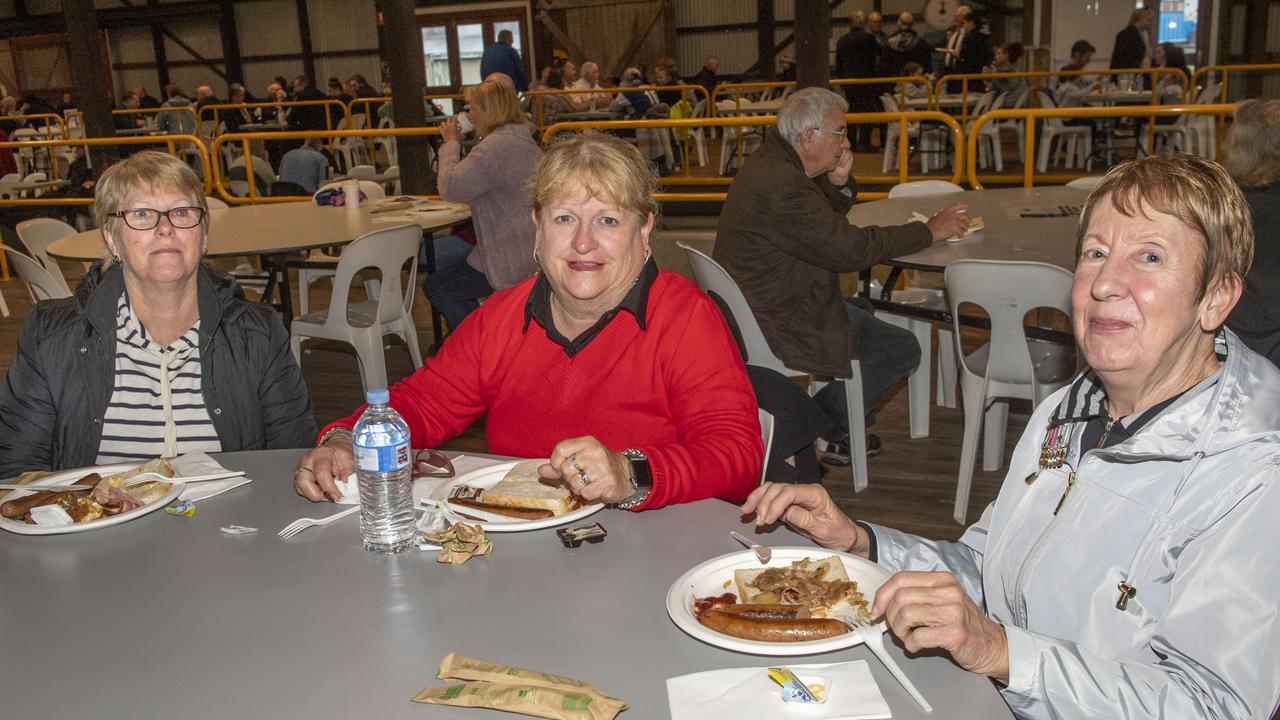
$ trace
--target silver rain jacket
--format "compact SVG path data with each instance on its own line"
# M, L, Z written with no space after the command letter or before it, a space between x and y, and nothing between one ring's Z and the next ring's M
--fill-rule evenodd
M935 542L875 525L879 563L890 570L951 571L989 616L1007 628L1010 678L1002 693L1016 715L1025 718L1270 718L1280 697L1280 370L1224 329L1226 358L1217 374L1191 389L1125 441L1104 449L1078 450L1084 423L1074 423L1066 463L1026 481L1037 469L1048 420L1071 388L1061 389L1037 408L1017 446L999 496L957 543ZM1117 608L1122 580L1137 590L1123 610ZM1053 514L1073 470L1077 481L1057 515Z

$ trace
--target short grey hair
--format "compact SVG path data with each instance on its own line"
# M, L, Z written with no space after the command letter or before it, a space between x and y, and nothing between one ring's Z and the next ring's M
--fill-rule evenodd
M1242 186L1250 188L1266 188L1280 180L1280 100L1249 99L1237 105L1234 114L1234 121L1228 131L1221 165Z
M845 98L825 88L817 87L809 87L790 94L777 113L777 130L789 144L795 145L803 132L808 129L821 127L823 120L833 109L837 109L843 114L847 112L849 105Z

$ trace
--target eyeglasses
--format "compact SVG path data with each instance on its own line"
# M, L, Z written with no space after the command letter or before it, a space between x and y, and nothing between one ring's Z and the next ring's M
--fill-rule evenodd
M813 131L827 133L841 137L847 136L848 131L847 127L837 130L831 130L820 127L813 127Z
M201 223L204 217L205 210L201 207L189 206L182 206L163 211L147 208L134 208L108 213L108 217L115 217L123 219L127 226L135 230L150 230L157 226L161 217L166 217L173 228L180 229L187 229L195 227Z

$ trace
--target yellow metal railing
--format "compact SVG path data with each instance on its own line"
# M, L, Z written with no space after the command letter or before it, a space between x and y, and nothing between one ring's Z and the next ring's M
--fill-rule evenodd
M933 122L945 127L949 132L953 150L953 174L950 181L960 183L963 177L962 149L964 145L964 135L961 127L953 117L936 111L903 111L891 113L849 113L844 116L848 124L897 124L902 142L898 143L898 175L858 175L860 182L871 184L903 183L923 177L910 175L909 169L910 147L905 140L909 135L910 124L921 122ZM611 131L648 128L653 129L694 129L712 127L764 127L776 124L776 116L766 116L604 121L580 121L556 123L543 130L543 141L550 140L556 133L596 129ZM669 176L663 179L664 185L727 185L732 182L728 178L714 177ZM722 193L659 193L657 198L662 201L723 200L727 194ZM859 193L859 199L876 199L884 197L886 193ZM684 165L689 168L687 143L684 147Z
M393 99L388 96L379 96L377 97L361 97L353 98L347 105L348 129L355 129L352 124L352 119L358 114L369 116L376 114L375 104L380 106L384 103L389 102ZM461 93L449 93L445 94L423 94L423 101L449 100L463 100L465 96ZM356 106L364 106L359 108Z
M952 74L940 77L934 82L933 95L937 99L945 95L945 88L948 81L957 81L961 82L960 99L960 116L962 123L967 123L970 118L969 111L970 81L983 81L993 79L1027 79L1029 89L1045 88L1047 79L1086 76L1110 77L1142 75L1147 77L1150 88L1151 104L1159 104L1159 85L1157 78L1163 75L1171 75L1182 85L1184 98L1191 86L1188 78L1179 68L1157 68L1105 69L1006 72L986 73Z
M51 154L56 147L80 147L122 145L136 145L141 143L166 144L170 153L174 155L178 144L188 144L196 148L201 160L207 195L210 187L209 156L203 144L197 137L189 135L168 135L164 136L148 136L121 138L91 138L12 141L0 142L0 149L14 150L23 147L40 147L47 148ZM92 197L51 197L43 196L27 198L0 198L0 207L13 206L57 206L90 205L94 202ZM7 261L0 252L0 279L9 279Z
M251 132L247 133L225 133L214 140L208 151L215 158L222 158L221 148L225 145L240 143L243 157L251 156L250 143L255 140L288 140L318 138L334 141L343 138L401 137L439 135L439 129L435 127L414 128L381 128L350 130ZM226 201L238 204L292 202L308 198L304 196L270 196L262 194L262 189L257 188L257 180L250 164L246 163L246 180L249 193L247 197L235 196L225 182L224 169L219 161L212 162L211 188Z
M930 100L929 109L933 109L933 89L928 78L920 76L895 76L891 77L832 79L829 84L835 87L863 85L882 85L895 84L900 106L907 102L906 86L911 85L923 85ZM728 82L717 85L711 94L715 98L719 98L721 94L733 93L736 112L741 112L742 94L773 89L793 89L797 84L793 81L761 81L759 82Z
M1230 75L1234 73L1238 75L1253 72L1280 72L1280 63L1258 63L1254 64L1236 64L1203 66L1194 72L1192 80L1192 88L1206 83L1207 76L1215 73L1220 75L1219 81L1221 85L1218 99L1219 103L1227 101Z
M531 90L524 93L522 97L532 101L532 109L535 126L540 131L546 129L545 118L544 98L557 95L576 96L605 94L611 97L624 92L664 92L681 91L682 97L686 93L700 94L704 100L708 100L707 105L711 106L706 89L699 85L685 84L678 85L647 85L631 87L602 88L598 90L589 90L570 88L558 89ZM608 110L608 104L603 108L599 110ZM708 109L709 115L712 110Z
M1036 159L1036 121L1052 118L1148 118L1154 125L1154 118L1187 115L1202 115L1225 116L1234 112L1235 106L1230 104L1212 104L1208 105L1172 105L1082 108L1024 108L992 110L974 119L966 138L967 179L973 189L983 189L983 177L979 175L977 165L977 145L981 128L991 122L1010 119L1023 121L1024 130L1024 165L1021 180L1024 187L1034 187ZM1148 152L1154 151L1155 133L1148 131ZM987 180L1016 180L1017 176L986 176ZM1057 176L1041 176L1041 179L1059 180Z
M192 135L144 135L135 137L87 138L0 142L0 149L15 149L19 147L44 147L52 149L62 147L79 147L151 144L164 144L170 154L176 155L179 147L192 147L199 156L205 181L206 195L211 188L209 168L209 153L200 139ZM87 205L93 202L93 198L59 198L40 197L36 198L0 198L0 207L16 205Z
M375 117L377 111L374 107L374 103L379 106L392 100L390 96L380 96L376 97L362 97L353 98L347 105L347 121L346 129L355 129L355 118L362 113L368 119L367 128L376 128L379 124ZM463 93L448 93L446 94L423 94L423 102L430 102L448 100L464 100ZM367 151L371 157L374 151L373 138L366 138ZM358 110L357 106L364 106Z
M220 116L223 112L245 109L251 110L269 108L285 109L320 106L325 107L326 128L331 130L347 125L348 121L347 115L348 109L347 105L336 99L316 99L318 100L208 104L199 109L199 118L202 122L207 120L212 121L212 132L201 134L211 140L216 136L221 125ZM278 115L278 121L284 125L284 118Z
M39 113L24 115L11 115L5 116L5 120L26 123L25 127L29 127L36 122L44 122L44 128L31 127L31 129L40 130L45 134L47 138L52 138L52 132L51 125L57 125L57 135L65 137L67 133L66 124L62 116L52 113Z
M192 125L196 130L196 134L199 134L199 128L198 117L193 106L177 106L171 107L124 109L112 109L112 116L127 115L140 116L148 127L155 127L158 123L158 116L163 113L185 113L191 115Z

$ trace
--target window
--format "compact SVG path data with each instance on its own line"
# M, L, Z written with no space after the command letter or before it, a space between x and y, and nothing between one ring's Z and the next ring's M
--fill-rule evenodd
M427 87L431 90L457 92L464 86L478 83L483 79L480 75L480 65L484 49L496 41L499 31L508 30L513 34L513 46L519 51L528 69L531 49L527 41L526 21L524 16L511 10L450 14L448 19L440 15L420 15L421 31L425 58Z

